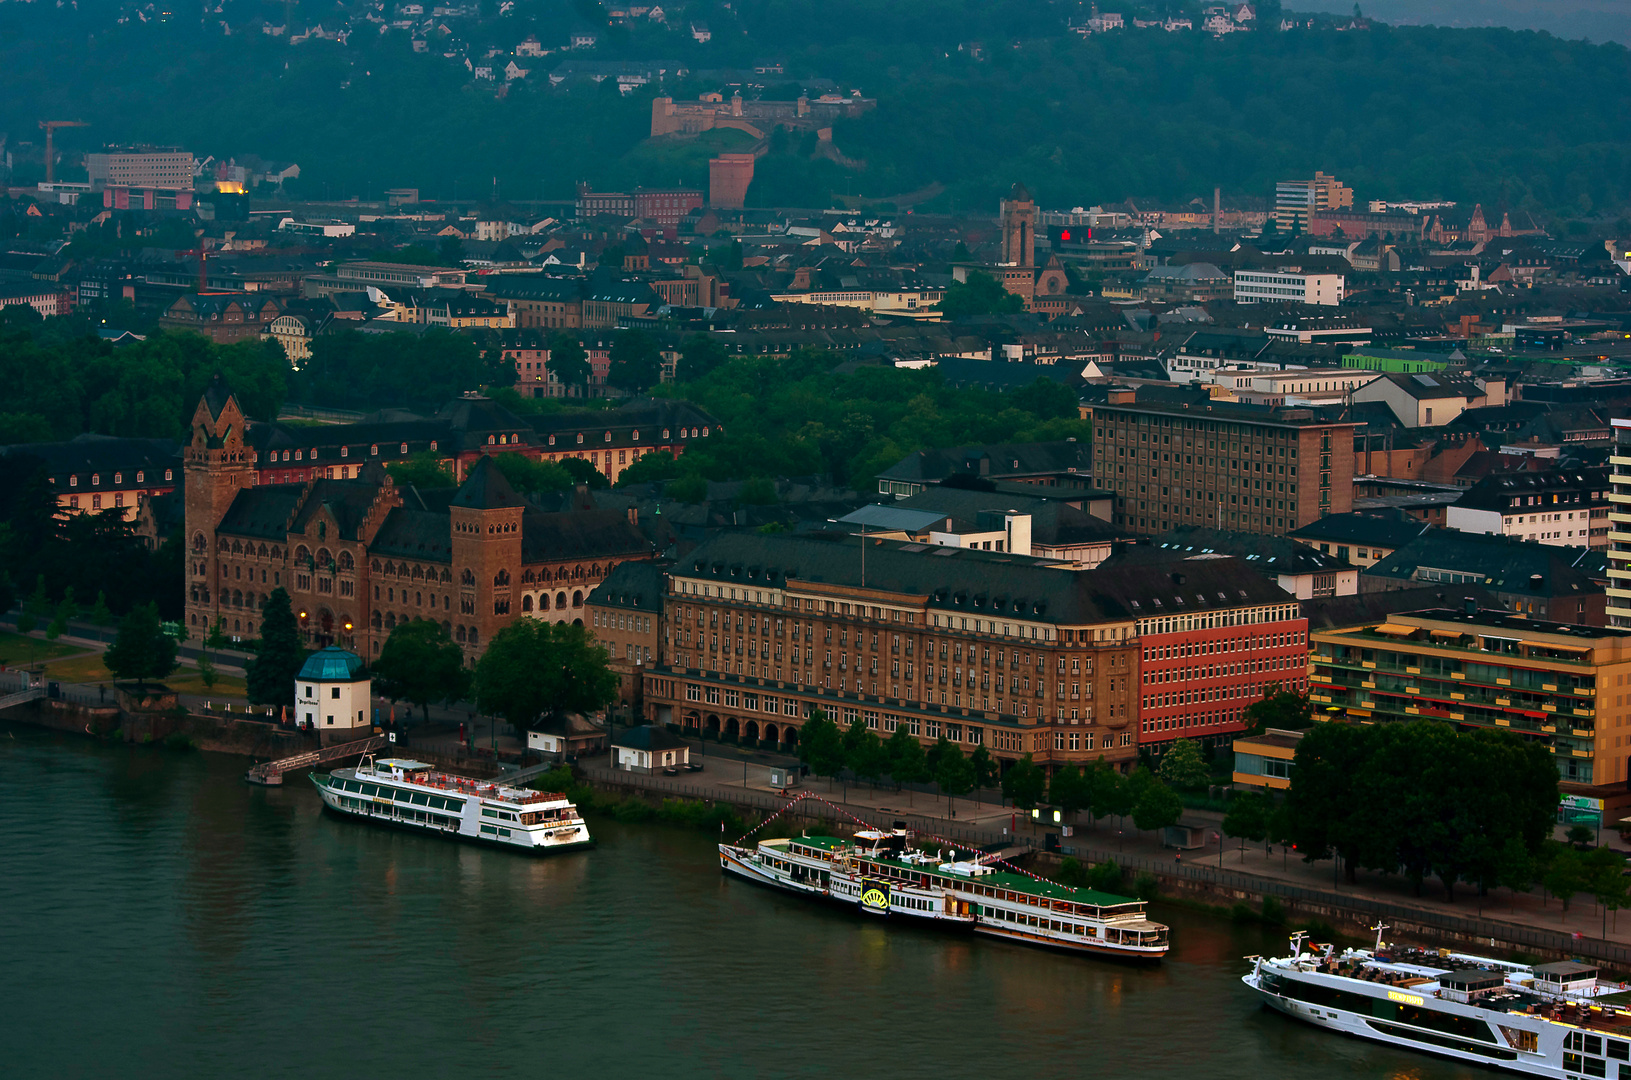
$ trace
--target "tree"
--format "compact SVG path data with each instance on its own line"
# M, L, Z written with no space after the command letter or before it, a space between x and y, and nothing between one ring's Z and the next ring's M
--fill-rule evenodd
M46 638L53 641L67 631L69 621L79 615L79 607L74 599L74 590L72 585L65 587L64 595L55 610L53 619L46 631Z
M403 460L386 464L386 470L396 484L410 484L418 488L429 489L453 487L456 483L453 473L446 466L438 454L430 451L420 451Z
M885 745L889 760L888 771L898 788L902 785L926 782L929 776L926 757L920 741L910 731L905 723L900 723Z
M254 704L292 706L295 700L294 683L308 653L301 642L298 624L290 605L290 598L282 586L274 589L260 605L260 638L255 654L247 664L246 677L248 698Z
M1040 805L1044 797L1046 786L1046 777L1042 769L1035 764L1031 754L1027 753L1020 760L1009 767L1001 781L1002 794L1018 808L1029 810Z
M708 482L701 476L693 474L674 481L666 485L664 493L667 497L689 505L700 504L708 499Z
M1563 911L1567 912L1574 896L1591 885L1587 867L1580 853L1570 847L1554 844L1550 861L1541 877L1541 883L1548 892L1562 901Z
M49 607L49 599L47 594L44 574L36 576L36 583L33 591L24 601L17 625L20 632L26 634L31 633L38 625L40 619Z
M1125 777L1100 757L1086 776L1089 798L1089 812L1095 822L1102 817L1113 814L1124 817L1131 810L1130 789Z
M116 679L138 682L161 679L176 669L176 641L164 632L156 605L144 604L132 610L121 622L115 640L104 654L104 664Z
M1211 775L1202 756L1199 745L1192 739L1180 738L1173 743L1162 757L1158 772L1160 779L1173 787L1184 789L1194 789L1205 785Z
M830 782L837 777L845 765L843 736L838 727L827 715L824 710L817 708L809 714L799 732L799 757L816 775L828 778Z
M445 265L456 266L462 265L463 257L462 239L458 236L450 234L442 238L439 245L439 255Z
M597 712L616 699L619 677L609 669L605 650L583 626L522 618L495 633L476 667L474 683L478 706L485 712L502 717L520 731L540 716Z
M728 361L729 355L721 344L712 335L700 332L691 335L683 343L676 373L676 382L691 382L708 375Z
M492 457L493 464L516 491L525 494L544 493L565 490L573 486L573 475L561 463L540 460L536 461L514 452L508 452Z
M1625 857L1607 847L1599 847L1584 855L1589 892L1604 910L1605 924L1608 910L1616 912L1631 900L1631 894L1625 874L1626 862Z
M736 500L738 504L746 506L764 506L775 505L779 498L774 482L765 477L756 477L746 481L740 488Z
M1065 815L1074 815L1087 806L1090 801L1089 780L1076 765L1071 764L1060 767L1054 774L1049 786L1049 802L1060 809Z
M98 590L96 600L88 617L91 622L98 626L106 626L113 625L114 618L106 603L106 596L104 591Z
M949 801L974 789L974 768L957 746L947 742L938 757L935 767L934 779L936 784Z
M970 763L974 771L974 782L977 789L989 788L998 781L1001 771L996 760L982 742L970 756Z
M868 780L875 785L877 781L888 768L888 753L882 741L862 720L857 720L844 735L846 762L857 777Z
M1271 684L1265 691L1264 697L1246 708L1245 713L1248 734L1261 734L1268 728L1287 730L1304 730L1312 724L1312 702L1304 695L1283 689L1279 684Z
M610 366L608 376L608 385L634 393L641 393L660 382L662 361L658 341L643 330L623 330L615 335L609 353Z
M1023 299L1016 294L1008 292L996 278L985 272L976 270L969 273L964 282L953 281L946 290L943 299L937 306L947 318L953 319L994 314L1009 314L1021 312L1024 307Z
M679 475L679 465L671 453L665 450L647 452L636 459L620 472L615 487L622 488L634 484L658 482L675 478Z
M1222 823L1222 830L1226 835L1246 841L1259 842L1267 837L1272 810L1272 798L1263 792L1237 792L1230 800L1228 809ZM1242 856L1244 853L1244 843L1242 843Z
M545 362L548 371L567 388L577 387L582 390L587 388L592 374L592 368L580 339L576 336L560 330L551 337L548 358Z
M469 692L472 672L464 665L463 651L441 625L429 619L413 619L393 629L373 666L377 692L393 701L405 700L420 707L424 720L428 722L428 705L432 702L462 700Z
M1183 804L1175 792L1157 779L1141 766L1133 775L1138 795L1132 809L1132 815L1135 827L1142 831L1157 830L1177 823L1182 816Z
M604 490L610 488L610 481L602 472L586 459L578 458L566 458L560 463L574 484L584 484L591 490Z
M227 640L224 628L224 617L218 616L205 635L202 644L203 648L198 663L200 678L206 689L212 689L219 676L211 653L225 647Z

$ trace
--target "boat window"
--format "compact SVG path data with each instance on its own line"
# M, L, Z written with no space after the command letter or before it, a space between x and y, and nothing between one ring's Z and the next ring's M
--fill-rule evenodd
M412 802L417 805L422 806L427 805L428 801L428 796L422 792L412 792Z

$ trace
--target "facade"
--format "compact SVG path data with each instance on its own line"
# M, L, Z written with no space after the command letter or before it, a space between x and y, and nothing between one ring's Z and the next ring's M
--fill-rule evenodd
M1403 426L1410 428L1445 426L1468 409L1507 405L1505 378L1497 377L1476 379L1439 373L1384 373L1353 391L1352 400L1357 403L1378 402L1385 404Z
M709 160L709 207L740 209L745 205L746 193L752 183L756 159L752 153L733 153L719 155Z
M1134 597L1160 587L1148 573L1089 575L997 553L868 540L864 579L859 565L860 545L835 539L726 534L712 538L671 569L665 601L667 632L663 663L646 677L647 720L779 746L792 746L809 712L819 707L842 726L863 722L887 739L900 725L930 744L943 736L968 751L981 745L1006 763L1031 752L1044 765L1105 759L1125 769L1137 755L1137 651Z
M995 444L925 450L913 453L877 475L878 493L903 499L919 493L953 476L970 475L995 482L1010 481L1025 483L1041 488L1067 488L1088 493L1092 486L1089 445L1071 439L1060 442L1017 444Z
M268 296L246 293L218 293L184 294L174 301L158 321L163 329L193 331L221 344L260 337L268 333L282 311L278 301Z
M628 513L595 509L548 513L519 498L484 454L469 470L453 498L427 498L411 486L398 487L376 462L347 479L319 478L257 486L254 453L244 440L245 418L231 394L216 382L195 411L185 456L186 619L195 634L222 617L230 634L254 637L263 600L279 586L288 592L304 640L316 646L339 645L366 657L375 656L396 624L420 618L438 620L473 662L494 633L521 616L582 623L585 597L619 561L650 558L651 548Z
M179 484L182 467L181 447L173 440L130 438L83 434L69 441L0 447L0 462L10 469L25 468L31 459L43 466L60 516L118 511L123 520L135 523L144 504L151 498L173 492Z
M613 769L635 772L652 773L683 768L689 761L689 744L663 727L643 725L617 732L610 738Z
M295 713L297 723L319 733L324 743L343 743L370 729L371 683L363 669L363 659L348 651L329 645L308 657L295 679Z
M586 285L585 279L574 277L565 278L537 275L524 275L508 281L503 277L484 287L480 295L504 302L513 315L515 328L573 329L583 327L583 301Z
M464 288L467 272L463 270L407 264L362 261L339 264L334 274L339 280L382 286L408 286L418 288Z
M643 716L644 672L658 661L665 628L663 622L663 598L666 564L654 562L626 562L618 565L587 597L585 607L585 625L591 627L595 638L606 650L610 667L619 677L618 713L627 721Z
M1318 421L1309 410L1215 403L1196 406L1132 402L1093 406L1093 478L1098 486L1115 492L1115 522L1141 532L1160 533L1184 525L1280 534L1300 528L1329 513L1347 513L1353 506L1353 422Z
M1353 191L1333 177L1318 171L1312 180L1281 181L1276 184L1274 218L1281 232L1308 233L1314 217L1326 211L1351 210L1353 206Z
M1377 377L1378 373L1346 369L1322 370L1298 369L1286 370L1221 369L1202 375L1199 381L1209 381L1230 389L1239 400L1252 404L1271 406L1311 406L1344 404L1353 392Z
M1277 729L1267 729L1260 735L1235 739L1232 746L1234 759L1232 781L1237 786L1282 791L1290 787L1290 772L1297 747L1304 733Z
M1173 584L1163 608L1151 608L1136 624L1141 652L1139 744L1159 752L1179 737L1218 744L1245 730L1244 709L1277 685L1302 693L1307 687L1308 624L1295 601L1281 589L1255 577L1242 561L1229 559L1164 564ZM1204 573L1204 593L1195 583Z
M172 147L143 147L115 148L111 147L102 152L85 154L85 163L90 181L94 186L103 187L115 186L172 191L192 189L194 181L195 159L191 153Z
M1346 564L1361 568L1373 565L1415 540L1428 527L1420 521L1404 515L1354 512L1327 516L1291 533L1290 537Z
M1284 270L1236 270L1234 278L1234 298L1237 303L1286 302L1331 306L1340 305L1343 301L1346 277L1342 274L1308 273L1288 269Z
M1491 610L1458 611L1443 609L1399 614L1356 628L1313 633L1310 688L1317 712L1369 722L1437 718L1464 728L1506 729L1544 745L1555 757L1565 793L1585 794L1614 784L1621 800L1631 800L1627 781L1625 737L1610 734L1626 725L1625 685L1631 672L1631 631L1548 622Z
M1361 575L1361 593L1404 590L1428 586L1482 586L1500 607L1547 621L1605 626L1605 584L1612 586L1610 552L1579 547L1569 548L1523 542L1500 534L1483 534L1431 527L1405 545L1371 565Z
M1609 560L1606 621L1610 627L1631 628L1631 419L1612 419L1614 444L1609 461L1611 470L1609 500L1609 542L1607 555Z
M30 306L43 317L52 317L71 313L76 293L52 282L8 282L0 285L0 309L11 306Z
M1609 478L1607 469L1558 469L1545 472L1492 473L1473 486L1457 503L1447 508L1447 527L1465 532L1494 533L1551 546L1609 548Z

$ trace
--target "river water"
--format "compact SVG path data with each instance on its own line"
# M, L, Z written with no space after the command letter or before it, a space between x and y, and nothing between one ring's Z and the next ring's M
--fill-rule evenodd
M592 821L600 848L540 861L328 818L303 777L278 790L245 785L238 758L106 745L29 728L0 725L0 986L0 1074L15 1077L579 1078L798 1077L1165 1077L1277 1080L1377 1077L1440 1080L1491 1074L1313 1031L1259 1008L1238 981L1244 954L1280 949L1284 937L1157 904L1156 916L1172 925L1173 952L1159 968L1140 968L868 921L720 875L711 837L674 828Z

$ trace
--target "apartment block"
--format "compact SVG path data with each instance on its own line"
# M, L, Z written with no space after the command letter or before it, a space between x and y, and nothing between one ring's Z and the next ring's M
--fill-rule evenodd
M1352 509L1354 423L1317 420L1311 410L1244 405L1217 401L1192 405L1134 401L1093 406L1093 469L1095 485L1115 493L1113 522L1149 534L1187 525L1279 534L1304 526L1329 513L1346 513Z
M1391 615L1384 622L1312 633L1310 693L1319 715L1373 722L1435 718L1465 729L1505 729L1544 745L1556 760L1560 780L1570 793L1591 797L1613 785L1620 806L1631 802L1626 783L1627 734L1614 734L1627 727L1626 684L1631 672L1631 631L1543 621L1497 610L1479 609L1467 610L1438 609Z

